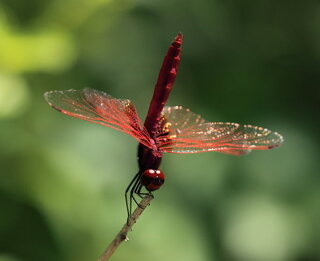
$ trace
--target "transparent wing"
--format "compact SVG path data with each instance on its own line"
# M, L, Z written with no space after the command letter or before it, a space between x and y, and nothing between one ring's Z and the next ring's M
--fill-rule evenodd
M136 111L135 107L131 101L126 99L116 99L104 92L87 88L82 90L51 91L44 94L44 96L49 105L60 112L67 115L112 128L121 131L130 135L143 144L148 147L151 147L150 138L149 134L142 125Z
M211 122L207 122L200 116L180 106L173 107L165 107L162 113L161 123L156 138L156 143L161 151L175 153L195 153L211 151L215 151L227 154L240 155L245 154L253 150L264 150L274 148L280 146L283 141L282 135L264 128L248 125L242 125L235 123Z

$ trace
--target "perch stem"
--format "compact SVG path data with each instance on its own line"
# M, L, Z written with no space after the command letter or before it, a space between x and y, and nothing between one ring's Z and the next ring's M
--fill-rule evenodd
M127 236L128 233L139 217L145 209L150 203L152 201L153 197L151 194L147 194L149 195L144 196L139 205L135 210L131 216L114 239L105 250L102 255L98 260L99 261L105 261L109 260L109 259L116 250L120 244L124 241L128 239Z

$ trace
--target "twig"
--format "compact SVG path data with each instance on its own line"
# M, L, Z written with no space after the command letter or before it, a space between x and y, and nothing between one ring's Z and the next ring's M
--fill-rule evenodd
M148 194L143 198L139 204L139 205L135 210L129 219L125 224L120 231L116 236L114 239L105 250L101 257L97 260L100 261L105 261L109 260L109 259L118 247L122 242L128 239L127 236L128 232L130 231L132 227L144 210L150 203L153 198L153 196Z

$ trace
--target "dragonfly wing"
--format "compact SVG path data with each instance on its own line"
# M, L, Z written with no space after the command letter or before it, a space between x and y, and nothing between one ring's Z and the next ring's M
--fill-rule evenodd
M44 94L46 100L50 106L62 113L67 115L112 128L121 131L130 135L140 142L148 147L151 147L150 137L148 133L141 123L136 111L135 107L131 101L126 99L117 99L104 92L92 89L86 88L87 89L79 90L51 91Z
M156 138L156 142L161 150L165 152L178 153L194 153L211 151L215 151L227 154L240 155L248 153L252 150L265 150L280 146L283 141L282 135L264 128L250 125L242 125L235 123L211 122L207 122L200 116L180 106L173 107L164 107L161 127Z

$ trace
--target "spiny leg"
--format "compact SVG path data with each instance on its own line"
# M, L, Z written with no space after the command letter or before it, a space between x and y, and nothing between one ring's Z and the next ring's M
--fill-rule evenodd
M131 186L130 193L130 197L128 213L127 220L127 225L129 225L129 219L131 218L132 212L132 201L134 201L137 205L138 206L140 207L139 203L137 201L134 196L134 192L137 186L139 186L140 182L140 174L135 180L133 184Z
M143 197L143 196L147 195L151 195L153 198L153 195L151 191L145 192L141 192L142 186L142 184L139 185L141 186L138 186L135 192L135 193L141 197L142 199Z
M136 194L141 198L142 198L147 195L149 195L153 197L154 197L151 191L143 192L141 192L141 191L143 187L143 186L140 181L140 184L135 188L134 193Z
M135 188L134 193L136 194L141 198L143 198L141 194L142 184L141 183Z
M128 218L128 220L131 215L132 211L132 202L131 193L132 189L136 186L137 181L139 181L140 177L140 172L138 172L131 181L126 189L125 194L125 199L127 212ZM130 202L128 199L128 193L130 189Z
M137 187L138 188L141 184L140 177L142 176L140 175L138 179L135 182L130 191L130 202L132 205L132 199L139 207L139 204L136 199L135 200L134 194L136 194Z

